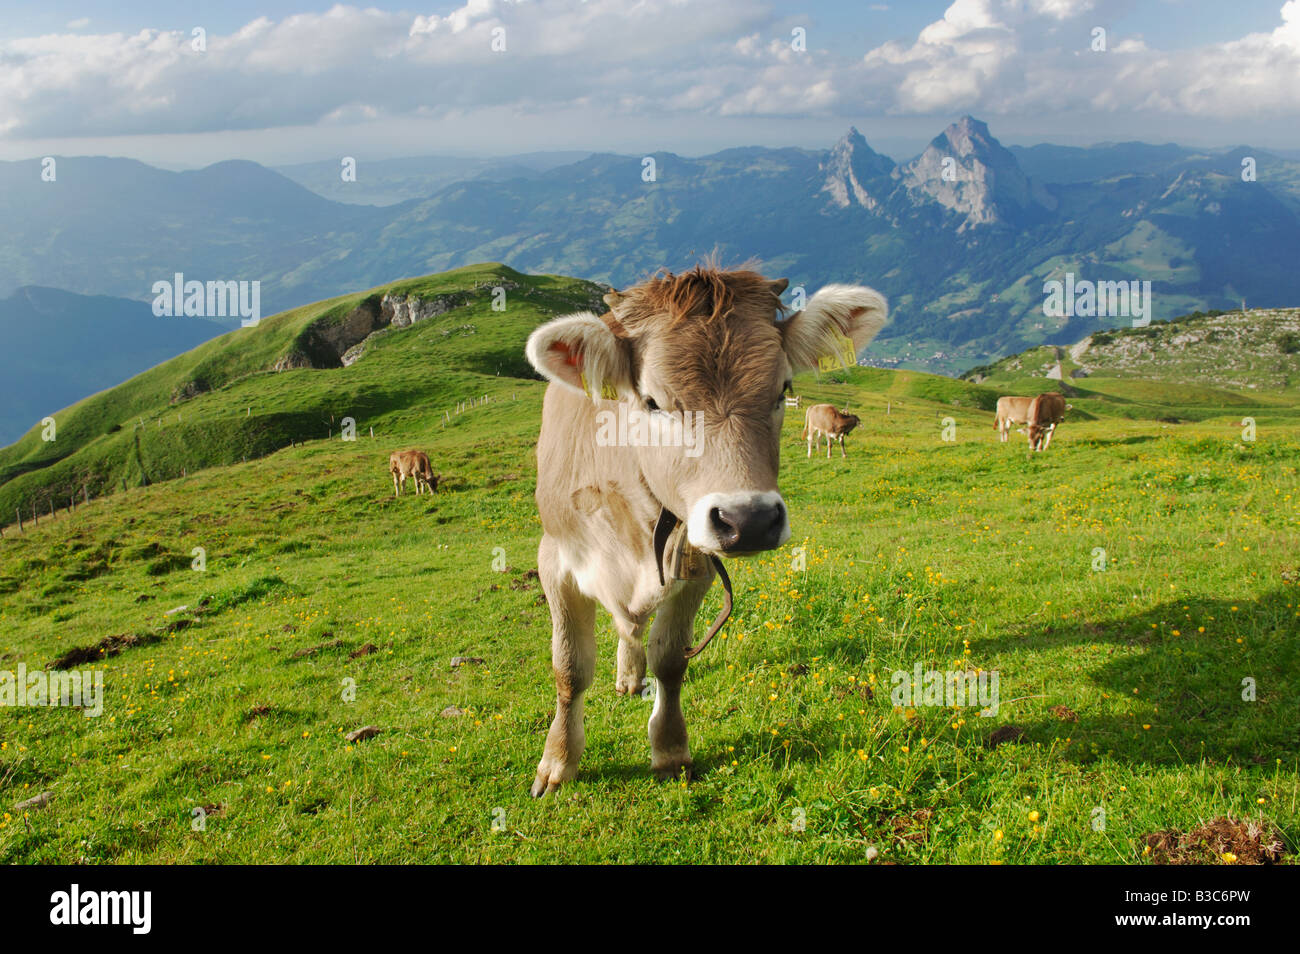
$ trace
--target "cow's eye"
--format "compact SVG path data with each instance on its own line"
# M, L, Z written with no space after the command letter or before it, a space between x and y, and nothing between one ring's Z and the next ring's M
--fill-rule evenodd
M660 409L656 401L652 397L644 396L643 400L647 409L652 412Z

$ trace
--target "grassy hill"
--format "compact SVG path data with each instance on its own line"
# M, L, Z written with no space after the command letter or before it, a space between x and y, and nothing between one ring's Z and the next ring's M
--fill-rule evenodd
M55 414L55 440L46 442L39 424L0 454L0 514L12 522L15 510L48 512L50 500L62 507L85 487L91 496L170 479L205 468L259 457L295 443L338 433L343 419L351 416L362 433L391 416L448 408L468 399L500 394L528 373L518 343L539 321L554 313L598 306L602 288L589 282L551 276L525 276L496 263L400 282L286 312L263 320L257 327L237 329ZM364 306L374 308L385 296L447 302L457 308L425 319L396 335L384 328L367 342L365 356L345 370L328 350L330 334ZM505 311L493 310L493 288L504 288ZM319 366L273 371L283 359Z
M1250 395L1259 429L1243 441L1240 406L1199 404L1172 416L1165 385L1114 377L1157 393L1093 394L1094 413L1072 412L1045 455L995 442L990 406L1002 386L865 368L796 380L803 399L848 403L864 422L848 440L849 459L805 459L797 411L787 414L781 477L795 532L790 546L755 561L731 561L738 609L722 636L692 665L682 694L698 776L690 785L652 781L644 726L652 702L613 693L615 641L607 615L598 614L599 673L587 699L587 750L579 778L550 799L527 797L552 706L549 616L532 571L540 531L532 498L542 383L515 375L526 329L599 289L570 279L519 276L488 266L418 280L426 295L465 294L465 305L380 337L349 367L266 372L288 353L318 340L313 320L343 320L376 290L268 319L260 329L236 332L58 415L67 455L52 463L29 438L2 460L23 473L0 490L99 462L130 476L136 435L150 479L0 541L0 668L41 667L73 652L104 672L106 696L101 718L62 708L0 709L0 862L376 862L445 861L1145 863L1164 857L1167 834L1225 817L1261 822L1293 858L1300 840L1298 722L1300 424L1293 390ZM994 717L970 709L891 705L891 672L924 668L998 671L1002 704ZM421 445L447 480L436 496L393 498L385 466L389 450ZM522 286L501 314L474 287L506 279ZM205 373L212 389L173 407L170 394ZM266 421L265 457L253 436L240 418ZM337 419L356 417L358 440L339 440ZM1192 840L1191 855L1213 863L1228 859ZM344 735L369 724L381 733L351 744ZM456 414L456 403L472 394L493 399ZM700 616L711 619L721 599L715 587ZM13 806L50 791L45 808Z
M1275 417L1293 414L1300 382L1300 308L1250 311L1197 313L1139 328L1125 328L1096 333L1070 346L1039 346L965 372L960 379L1007 394L1035 394L1047 389L1064 391L1080 413L1173 420L1198 420L1236 409L1247 415L1257 410Z

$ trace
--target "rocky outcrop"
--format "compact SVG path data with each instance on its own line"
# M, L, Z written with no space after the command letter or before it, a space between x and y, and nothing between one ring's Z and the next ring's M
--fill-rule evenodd
M425 319L446 313L467 304L468 295L453 293L439 296L397 295L370 296L341 318L323 318L314 322L301 332L290 350L275 363L272 370L279 371L302 368L333 368L350 366L362 357L373 338L394 328L405 328Z
M174 405L211 390L211 385L204 378L197 378L173 388L170 397L170 404Z
M465 295L453 294L424 298L413 295L397 296L387 293L379 302L384 323L398 328L407 327L419 321L442 314L464 305L466 301Z
M309 358L301 352L295 349L287 353L277 360L272 370L277 372L281 371L314 367Z

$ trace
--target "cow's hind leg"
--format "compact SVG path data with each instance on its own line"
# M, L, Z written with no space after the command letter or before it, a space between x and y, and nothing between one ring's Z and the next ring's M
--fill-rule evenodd
M596 654L595 627L595 602L580 592L570 571L561 562L557 547L551 537L543 536L539 552L539 574L552 616L552 660L557 692L554 716L531 791L534 798L555 791L559 785L574 778L585 744L583 721L583 695L593 679Z
M676 777L684 773L689 777L692 764L684 716L680 703L681 688L688 662L684 654L692 642L695 617L712 580L711 573L708 579L686 581L658 610L650 629L648 644L649 664L655 676L654 706L649 722L648 731L652 752L652 772L661 780Z
M646 656L642 640L644 629L644 624L638 626L629 621L615 618L615 627L619 637L615 689L617 693L631 695L641 693L645 684Z

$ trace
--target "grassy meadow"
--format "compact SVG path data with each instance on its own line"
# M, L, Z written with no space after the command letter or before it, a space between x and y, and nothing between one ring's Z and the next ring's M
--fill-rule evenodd
M549 616L534 574L540 529L533 502L542 385L469 360L466 313L453 312L392 335L353 367L239 377L183 406L192 423L236 419L247 405L358 418L355 442L313 434L298 445L129 487L0 540L0 669L36 668L83 647L105 677L104 713L96 719L70 708L0 708L0 862L13 863L503 862L1152 863L1149 836L1231 816L1276 832L1291 860L1300 845L1300 400L1294 390L1265 396L1093 377L1046 453L1028 457L1022 435L998 444L989 408L998 391L917 373L858 369L796 380L803 401L848 401L863 423L846 441L849 458L804 457L801 411L787 411L782 478L795 538L767 557L730 562L737 610L720 637L691 665L682 695L697 775L690 783L653 781L645 729L652 701L613 693L616 641L607 614L598 613L599 666L586 706L587 747L579 778L541 801L527 795L553 708ZM924 669L997 671L999 711L891 703L891 672ZM426 449L444 481L437 495L393 497L387 453L410 445ZM158 431L172 426L164 397L130 408ZM715 585L696 624L701 633L721 602ZM353 412L381 379L389 397ZM457 401L472 394L489 400L457 414ZM367 725L380 733L351 743L345 735ZM1255 418L1254 440L1243 440L1244 416ZM49 791L44 807L14 807Z

